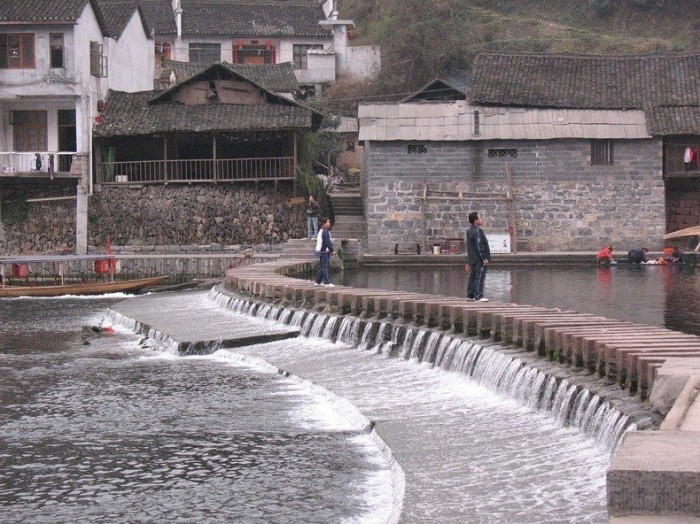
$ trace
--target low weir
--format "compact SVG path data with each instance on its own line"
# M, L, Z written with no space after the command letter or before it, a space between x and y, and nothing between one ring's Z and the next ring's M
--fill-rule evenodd
M659 431L628 432L615 456L607 475L608 511L612 522L627 523L651 515L700 515L700 455L695 432L700 431L700 401L696 401L700 387L700 337L666 329L569 311L503 303L472 303L463 298L370 289L314 286L313 282L289 277L311 273L315 263L306 258L264 263L226 271L225 287L236 294L273 304L338 314L402 324L425 330L434 329L448 336L457 335L487 338L505 343L508 347L497 349L501 354L518 353L518 359L538 361L534 366L556 364L564 375L561 380L571 381L574 377L592 381L603 379L604 393L644 402L651 396L656 416L656 424L645 418L638 419L638 427L658 427ZM385 352L411 357L411 352L384 329ZM427 343L433 335L424 334L425 344L412 356L437 360L438 350L430 347L426 354ZM571 398L563 393L556 399L544 394L544 406L554 406L561 401L572 407ZM577 424L577 406L564 422ZM512 375L506 380L499 378L495 385L505 384L514 379ZM501 372L503 368L494 367L489 373ZM513 369L523 364L512 364Z
M494 343L484 342L399 323L325 314L302 309L287 308L244 299L213 290L210 297L220 305L240 313L299 327L302 336L320 337L347 344L385 356L411 360L448 371L464 375L504 397L512 399L532 409L550 412L558 424L575 428L596 441L598 445L607 450L614 450L624 432L640 424L646 427L651 424L648 409L624 396L598 379L563 373L557 365L543 365L526 352L509 349ZM182 348L184 354L192 353L190 348Z

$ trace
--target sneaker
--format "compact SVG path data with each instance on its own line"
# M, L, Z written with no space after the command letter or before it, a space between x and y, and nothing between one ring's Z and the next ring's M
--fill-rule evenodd
M329 283L325 285L327 286L325 287L335 287L335 285L331 283Z
M467 301L471 301L470 302L477 300L475 298L471 297L467 297Z
M477 300L480 302L487 302L490 300L487 298L483 297Z
M320 286L323 284L317 283L319 282L314 282L314 285L316 286Z

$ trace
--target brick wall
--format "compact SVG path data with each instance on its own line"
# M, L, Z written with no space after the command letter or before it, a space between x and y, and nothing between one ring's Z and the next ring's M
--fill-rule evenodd
M661 140L642 140L614 141L614 166L590 166L591 145L589 140L468 142L425 142L426 152L409 152L407 142L374 142L366 145L363 171L369 252L391 252L395 243L430 242L438 238L462 236L468 225L467 216L470 211L480 211L484 214L486 232L504 233L508 225L509 205L504 201L477 200L467 195L462 201L432 197L423 202L421 198L424 180L431 191L455 192L461 190L466 194L504 194L507 188L505 167L508 162L512 169L516 223L520 250L537 244L539 250L597 250L602 243L613 242L621 251L636 246L660 247L665 229L665 204ZM517 150L517 157L492 156L496 150Z

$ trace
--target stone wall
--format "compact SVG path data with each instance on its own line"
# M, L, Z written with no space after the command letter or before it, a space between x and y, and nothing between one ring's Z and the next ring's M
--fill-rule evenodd
M276 192L272 184L253 185L205 184L188 186L172 185L157 185L138 187L104 187L90 199L90 245L103 245L108 234L114 245L136 246L141 245L278 244L290 238L302 238L306 231L305 206L287 206L287 199L293 196L293 184L279 184Z
M260 245L279 244L290 238L303 238L306 233L306 218L304 205L288 206L287 199L293 195L293 184L279 184L276 192L272 184L221 185L159 185L135 187L104 187L88 199L88 246L103 248L107 235L114 246L203 246ZM3 217L12 205L25 215L20 221L6 220L0 223L0 254L28 254L74 252L76 239L76 201L73 199L26 203L26 198L44 198L76 195L75 181L64 185L57 184L20 187L14 189L2 188Z
M486 233L505 233L508 226L509 202L488 196L503 196L506 191L506 163L512 167L514 205L519 249L562 250L597 250L601 244L611 242L623 250L643 244L651 249L660 247L665 229L665 194L662 176L662 148L659 139L614 141L614 166L590 166L590 140L468 142L425 142L426 152L409 152L406 142L374 142L366 144L363 162L363 189L365 200L369 251L390 253L395 244L414 244L425 240L427 244L446 237L462 237L468 225L467 215L471 210L484 213ZM438 191L455 193L461 190L465 196L462 200L436 196ZM424 180L429 188L428 198L423 202L422 195ZM504 150L516 150L516 156L497 156Z
M44 184L5 186L0 193L3 220L0 224L0 255L11 254L15 255L45 253L73 252L75 248L76 232L76 202L75 198L37 202L26 202L27 199L39 198L76 197L75 182L63 183L56 181L48 183Z

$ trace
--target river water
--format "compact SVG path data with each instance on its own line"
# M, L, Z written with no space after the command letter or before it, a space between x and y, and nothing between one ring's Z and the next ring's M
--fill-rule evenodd
M689 267L665 266L639 266L623 264L616 267L601 268L594 266L537 266L505 268L497 266L489 270L486 278L485 295L492 300L572 310L640 323L666 327L673 330L700 335L700 271ZM408 267L378 267L364 268L360 271L346 271L342 276L342 283L351 286L439 294L462 297L467 296L464 266L434 267Z
M605 474L611 451L572 427L564 427L550 414L506 398L464 376L410 359L389 358L380 351L312 336L230 350L218 350L209 356L182 357L117 325L115 335L82 343L80 328L111 318L108 309L119 297L93 299L0 300L0 469L0 522L319 522L392 522L402 502L401 522L547 523L558 522L605 522ZM201 293L181 293L183 306L197 309L212 296ZM247 316L230 310L231 322L246 322ZM381 440L366 431L369 418ZM276 367L292 373L290 377L276 372Z

